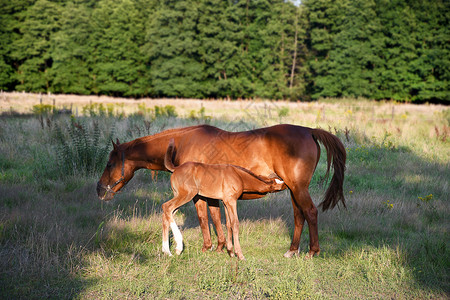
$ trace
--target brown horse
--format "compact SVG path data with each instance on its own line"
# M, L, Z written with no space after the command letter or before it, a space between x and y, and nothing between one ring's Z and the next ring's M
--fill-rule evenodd
M197 195L210 198L221 199L224 203L226 215L227 237L226 247L230 256L234 256L233 249L233 240L235 252L240 260L244 259L239 241L239 223L237 211L237 201L243 193L257 193L264 194L282 190L286 188L283 181L279 180L276 175L272 178L259 176L248 170L235 165L213 164L206 164L195 162L187 162L177 167L173 164L172 159L175 148L173 138L169 144L164 160L166 169L173 173L171 177L171 186L173 191L174 197L162 205L163 213L163 232L162 251L170 256L172 255L169 248L169 225L172 230L176 244L176 252L179 256L183 249L182 236L173 218L173 213L180 207L193 199Z
M324 146L327 152L327 170L325 175L327 179L331 166L334 170L330 184L325 194L324 200L320 205L324 211L335 206L341 201L344 206L343 186L346 156L345 149L339 138L324 130L284 124L242 132L229 132L207 125L202 125L169 130L154 135L141 138L123 144L115 143L107 165L97 185L97 192L101 200L109 200L130 180L137 169L144 168L155 170L167 170L164 165L164 158L169 140L173 138L176 148L173 161L177 166L189 161L213 164L231 164L240 166L258 174L265 176L275 173L282 179L290 190L294 214L294 232L291 245L285 256L290 257L298 252L301 235L305 219L309 224L310 247L308 256L318 255L320 251L318 237L317 215L318 211L311 198L308 190L310 182L320 157L321 152L319 142ZM212 248L205 201L196 201L195 204L204 240L203 250ZM225 239L220 223L220 212L217 200L208 200L211 216L218 234L218 251L224 245ZM263 197L257 193L244 193L241 199L253 199Z

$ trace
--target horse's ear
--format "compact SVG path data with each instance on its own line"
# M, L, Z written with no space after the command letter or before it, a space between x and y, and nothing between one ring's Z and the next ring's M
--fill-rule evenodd
M114 150L117 150L118 146L118 144L116 144L111 138L111 140L113 147Z
M120 145L120 143L118 138L116 138L116 144L119 145Z

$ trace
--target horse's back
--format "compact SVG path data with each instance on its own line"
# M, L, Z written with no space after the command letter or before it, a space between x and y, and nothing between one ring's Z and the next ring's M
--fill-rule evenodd
M269 176L273 172L276 164L280 164L287 160L312 159L316 162L317 151L317 147L311 133L311 128L293 125L283 124L264 128L238 132L230 132L208 125L197 126L194 130L187 132L179 146L178 146L176 159L178 164L188 161L194 161L211 164L232 164L240 166L250 170L257 174Z

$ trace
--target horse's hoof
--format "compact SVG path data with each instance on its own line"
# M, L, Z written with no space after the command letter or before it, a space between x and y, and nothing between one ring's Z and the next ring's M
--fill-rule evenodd
M177 255L180 255L181 254L183 250L182 249L180 250L181 249L176 249L175 251Z
M162 252L165 254L169 256L173 256L172 255L170 251L169 242L167 241L163 241L162 246Z
M320 250L318 251L313 251L311 250L305 257L305 259L311 259L315 256L319 256L320 252Z
M218 252L222 252L222 251L224 244L220 243L217 245L217 247L215 251Z
M211 250L211 252L213 248L212 244L211 246L203 246L201 250L202 252L206 252L207 250Z
M284 257L288 258L292 258L293 256L298 254L298 250L288 250L284 255Z

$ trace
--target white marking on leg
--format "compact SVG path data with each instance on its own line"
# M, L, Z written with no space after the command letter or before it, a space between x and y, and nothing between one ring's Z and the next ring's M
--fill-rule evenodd
M179 255L180 255L183 250L183 238L181 233L178 227L175 222L171 222L170 225L170 227L173 233L174 238L176 245L176 254Z
M284 182L276 178L275 177L275 182L278 184L283 184Z
M169 242L168 240L166 241L163 240L162 245L162 252L168 255L168 256L172 256L171 251L170 253Z

